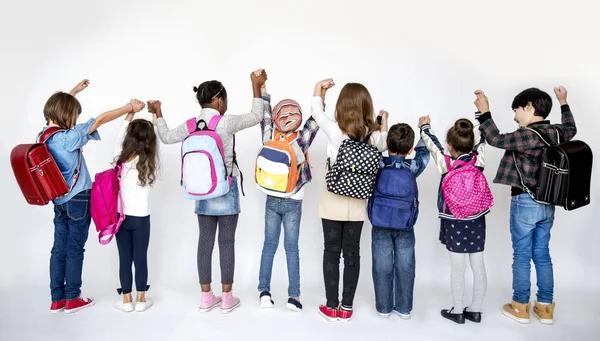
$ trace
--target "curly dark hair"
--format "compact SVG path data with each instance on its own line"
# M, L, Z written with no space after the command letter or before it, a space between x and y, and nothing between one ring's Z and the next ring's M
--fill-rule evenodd
M139 156L136 167L139 173L138 179L139 179L138 185L143 186L148 185L153 185L156 180L159 166L158 153L158 147L157 140L153 125L150 121L143 119L135 119L129 125L125 137L123 141L122 150L116 161L118 163L124 163L136 156Z

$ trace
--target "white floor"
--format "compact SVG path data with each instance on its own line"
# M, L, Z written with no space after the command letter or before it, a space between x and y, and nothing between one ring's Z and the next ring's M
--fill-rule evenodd
M0 341L35 340L262 340L446 340L483 340L487 341L498 340L600 340L600 297L597 290L587 292L580 290L561 290L553 327L546 326L533 319L531 325L520 325L504 317L499 310L507 298L499 295L502 289L490 287L484 308L483 324L457 325L440 317L439 311L449 300L448 293L423 287L417 287L413 319L405 321L393 315L386 319L379 317L373 307L372 297L365 294L357 296L355 303L355 315L349 323L328 323L316 314L316 308L322 295L318 288L305 288L303 299L305 307L301 313L295 313L284 308L288 297L274 295L275 308L266 310L258 308L258 294L253 291L235 291L242 298L242 306L231 314L223 315L217 309L205 314L197 312L199 294L195 287L181 286L181 291L155 290L149 296L155 300L155 306L143 313L122 313L113 308L113 303L117 296L96 296L97 302L95 306L71 315L49 313L47 289L43 287L21 288L3 288L0 297L3 303L0 309Z

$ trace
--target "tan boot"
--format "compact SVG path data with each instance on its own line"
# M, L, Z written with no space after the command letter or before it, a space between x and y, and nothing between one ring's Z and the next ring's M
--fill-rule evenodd
M549 325L553 324L553 314L555 307L555 302L550 305L543 305L536 301L535 303L534 310L534 314L542 324L545 324Z
M512 301L511 303L504 305L503 310L503 314L508 317L520 323L525 324L530 323L530 311L531 305L530 303L526 304L522 304Z

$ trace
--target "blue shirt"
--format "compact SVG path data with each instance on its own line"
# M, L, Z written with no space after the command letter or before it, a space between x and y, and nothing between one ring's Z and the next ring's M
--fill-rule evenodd
M85 123L75 125L72 129L56 133L50 137L46 143L51 154L58 166L69 188L74 181L74 174L79 162L79 154L78 150L84 146L91 140L100 140L100 136L97 130L90 134L87 133L96 120L92 118ZM77 182L73 189L68 194L63 197L53 200L54 205L60 205L66 203L77 194L92 188L92 181L82 152L81 157L81 163L79 177ZM44 130L49 127L44 127Z
M405 159L405 157L397 155L387 156L389 157L383 157L380 166L380 168L393 166L399 168L409 168L414 176L417 177L422 173L428 164L430 158L430 154L424 143L424 142L421 138L415 148L415 155L414 159Z

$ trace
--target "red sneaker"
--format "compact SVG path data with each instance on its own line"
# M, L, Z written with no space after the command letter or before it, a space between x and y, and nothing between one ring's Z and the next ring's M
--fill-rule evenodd
M65 313L73 313L84 308L93 306L95 303L94 299L91 298L79 297L77 299L71 300L67 300L66 302L66 306Z
M52 313L56 313L60 312L64 310L66 305L66 300L64 299L56 302L52 302L50 309L51 314Z
M353 309L351 308L346 308L342 306L339 310L339 321L342 322L348 322L351 318L353 313Z
M332 322L338 321L338 309L334 308L330 308L325 305L320 305L318 311L320 315L324 317L327 321Z

